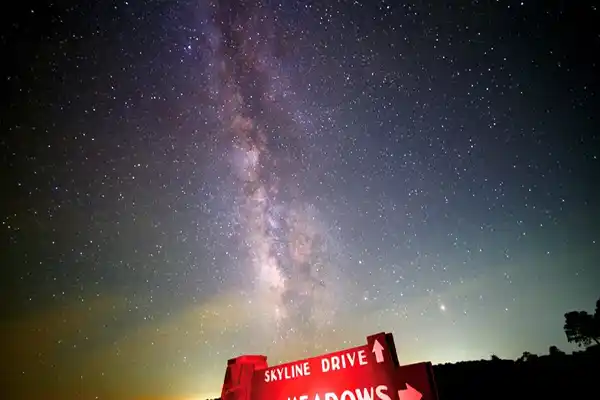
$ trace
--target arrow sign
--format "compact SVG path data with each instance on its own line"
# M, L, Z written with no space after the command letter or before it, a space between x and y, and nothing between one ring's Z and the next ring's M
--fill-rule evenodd
M398 396L400 400L420 400L422 397L422 393L417 390L410 385L411 384L406 383L406 389L404 390L398 390Z
M380 344L378 340L375 340L372 351L375 355L376 361L378 363L380 363L384 361L383 350L384 349L382 345Z
M396 379L398 383L404 382L406 388L403 390L401 386L397 386L398 400L438 400L438 395L431 362L423 362L398 367L396 371Z

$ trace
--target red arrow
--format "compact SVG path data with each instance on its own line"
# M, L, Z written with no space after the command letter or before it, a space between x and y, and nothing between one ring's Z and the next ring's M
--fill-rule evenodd
M411 384L406 383L406 389L404 390L398 390L398 394L399 400L420 400L422 397L422 393L417 390L410 385Z

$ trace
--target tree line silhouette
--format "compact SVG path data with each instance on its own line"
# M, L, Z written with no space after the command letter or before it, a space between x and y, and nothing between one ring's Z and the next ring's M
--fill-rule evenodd
M506 398L512 400L526 400L572 398L600 398L600 385L597 378L600 367L600 297L596 303L594 314L583 311L572 311L565 314L564 331L568 342L578 345L582 350L567 354L554 345L549 347L548 355L537 355L526 351L516 360L507 360L492 354L489 360L469 361L442 364L433 366L437 388L440 400L483 400L487 398ZM207 400L221 400L217 398Z
M600 297L596 303L594 315L584 311L572 311L564 314L564 330L567 341L578 345L582 349L568 354L554 345L549 347L548 355L537 355L526 351L516 360L503 360L493 354L489 360L474 361L443 364L434 366L434 372L440 400L479 400L487 398L508 398L512 400L529 399L549 399L585 397L600 398L597 377L600 366Z
M589 346L593 341L596 345L600 345L600 299L597 300L594 314L592 315L585 311L573 311L565 314L565 324L564 328L568 341L578 344L580 346Z

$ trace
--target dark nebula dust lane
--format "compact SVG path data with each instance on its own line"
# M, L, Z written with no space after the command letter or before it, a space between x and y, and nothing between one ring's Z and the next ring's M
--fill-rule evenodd
M164 0L130 1L17 4L8 14L0 40L7 69L3 76L6 99L0 121L0 266L0 349L7 360L0 369L0 386L14 398L81 400L202 399L219 395L226 360L241 354L266 354L271 365L364 343L364 337L379 331L393 332L401 362L488 359L491 354L515 359L525 351L544 355L552 345L569 352L563 329L564 312L589 309L598 297L600 244L598 122L598 8L590 2L475 1L446 4L435 2L268 0Z
M252 270L254 295L270 303L269 313L279 328L280 339L290 332L301 330L307 334L326 322L330 323L334 307L330 297L326 295L328 277L336 273L324 247L325 241L321 238L326 234L316 221L318 211L304 199L301 179L307 166L302 157L309 147L310 135L304 135L296 122L287 99L296 95L288 84L275 54L281 44L274 14L265 11L260 2L225 1L214 4L214 25L211 30L215 36L212 64L218 77L215 99L223 138L231 143L230 156L232 170L237 177L239 198L235 205L241 217L242 235L241 240L247 252L248 268ZM317 309L329 309L328 313L317 313Z

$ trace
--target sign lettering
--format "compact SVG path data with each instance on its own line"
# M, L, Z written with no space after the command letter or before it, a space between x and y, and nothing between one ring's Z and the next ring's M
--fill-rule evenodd
M321 371L324 372L333 371L347 368L348 367L353 367L356 365L367 365L365 350L360 350L357 352L347 353L340 356L331 356L331 358L323 358L321 361Z
M387 393L389 388L385 385L380 385L376 387L349 390L345 390L339 394L334 392L326 392L321 395L317 393L313 396L305 395L290 397L286 400L391 400L391 397Z
M307 360L305 363L282 367L275 367L272 369L265 371L264 375L265 377L265 382L269 382L280 381L286 379L291 379L302 376L310 376L310 366Z

